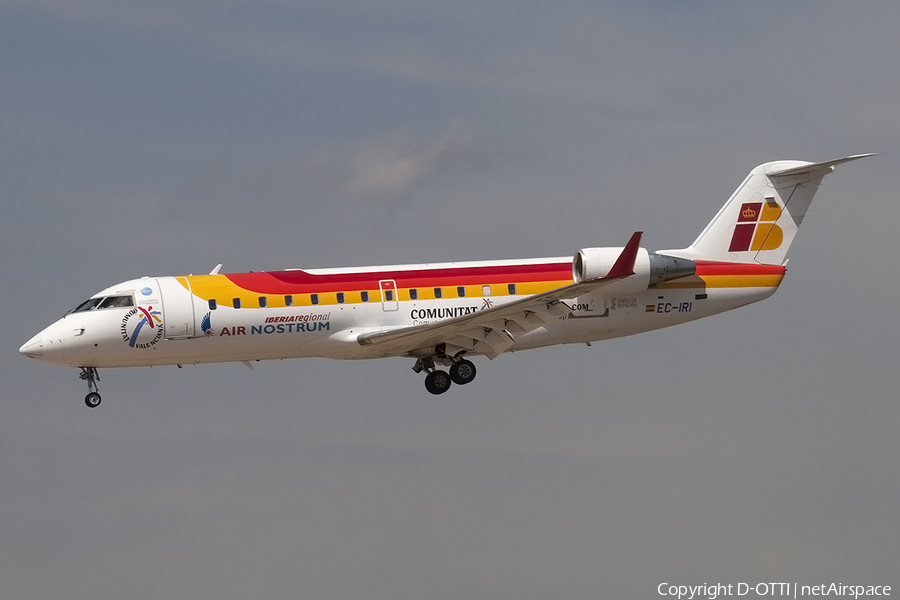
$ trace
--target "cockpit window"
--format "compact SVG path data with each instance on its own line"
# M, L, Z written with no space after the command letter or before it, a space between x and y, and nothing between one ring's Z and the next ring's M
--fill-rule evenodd
M68 314L83 312L100 309L123 307L129 307L134 306L134 301L132 295L118 295L114 296L100 297L91 298L69 311Z
M106 297L98 307L100 309L123 307L130 307L134 305L133 299L131 295L123 295L119 296L112 296Z
M86 301L74 308L70 310L67 314L83 312L95 309L103 299L102 297L100 298L92 298Z

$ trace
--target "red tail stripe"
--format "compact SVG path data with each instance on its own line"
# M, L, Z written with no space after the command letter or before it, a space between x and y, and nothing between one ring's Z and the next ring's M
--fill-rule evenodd
M741 263L727 263L707 261L696 261L696 274L701 276L704 275L765 275L784 274L786 271L786 267L779 265L768 265Z

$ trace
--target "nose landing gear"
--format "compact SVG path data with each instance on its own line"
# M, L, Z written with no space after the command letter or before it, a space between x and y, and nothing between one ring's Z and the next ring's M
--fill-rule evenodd
M87 382L88 386L89 392L85 397L85 404L90 408L95 408L101 404L101 395L98 393L99 389L97 383L99 380L99 375L97 369L93 367L81 367L81 371L79 378Z

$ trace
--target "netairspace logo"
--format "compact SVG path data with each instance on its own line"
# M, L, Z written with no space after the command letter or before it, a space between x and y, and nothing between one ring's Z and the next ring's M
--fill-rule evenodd
M795 599L810 597L837 597L858 599L862 597L891 597L891 586L871 585L847 585L839 583L812 585L802 585L795 582L769 582L752 584L746 583L727 584L677 585L664 582L658 585L657 591L660 596L666 596L681 600L704 599L713 600L722 597L787 597Z

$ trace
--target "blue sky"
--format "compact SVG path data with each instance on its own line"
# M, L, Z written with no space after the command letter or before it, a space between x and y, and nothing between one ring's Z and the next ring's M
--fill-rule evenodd
M660 584L751 581L854 582L897 586L898 538L897 280L894 265L898 121L897 8L893 3L699 3L325 2L10 0L0 2L0 244L5 295L0 372L0 582L10 598L197 598L647 598ZM766 302L678 328L600 344L525 352L478 363L478 383L432 398L404 359L347 364L320 360L133 370L101 371L102 408L87 410L77 372L25 360L15 350L35 332L98 290L136 276L279 268L570 255L581 247L619 245L640 228L650 250L688 245L755 165L774 159L826 160L869 150L882 155L841 167L826 179L798 236L783 289Z

